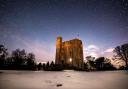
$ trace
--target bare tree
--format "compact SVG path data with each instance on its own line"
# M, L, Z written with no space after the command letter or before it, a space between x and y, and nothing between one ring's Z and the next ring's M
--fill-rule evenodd
M34 69L36 64L35 61L35 55L33 53L29 53L27 56L27 65L29 69Z
M128 69L128 43L124 44L120 46L117 46L114 50L114 52L117 54L115 56L116 58L124 60L126 65L126 69Z
M12 57L14 61L14 64L17 66L24 65L26 60L26 53L24 49L23 50L17 49L12 52Z

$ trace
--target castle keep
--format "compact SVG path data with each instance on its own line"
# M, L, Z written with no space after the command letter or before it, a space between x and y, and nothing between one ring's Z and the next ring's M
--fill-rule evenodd
M55 63L58 64L63 65L67 68L74 68L72 67L79 68L83 68L84 64L83 57L83 48L82 41L78 39L75 39L67 41L62 42L62 37L57 37L56 46L56 58Z

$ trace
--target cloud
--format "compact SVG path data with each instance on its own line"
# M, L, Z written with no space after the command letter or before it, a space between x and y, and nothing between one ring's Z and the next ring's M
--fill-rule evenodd
M84 47L84 53L85 57L88 56L92 56L98 58L96 57L103 56L108 58L112 58L113 56L113 49L115 49L111 47L105 50L106 51L101 51L104 49L101 50L97 45L93 44L90 45L86 46L88 47Z
M113 57L114 53L113 52L114 48L110 48L112 47L109 48L102 52L102 54L106 57L111 59Z
M94 49L99 50L99 48L95 45L90 45L86 48L90 49Z
M104 51L106 52L113 52L114 48L109 48Z
M86 47L84 47L84 55L87 56L92 56L97 58L98 57L100 53L99 52L99 47L93 44L90 45Z

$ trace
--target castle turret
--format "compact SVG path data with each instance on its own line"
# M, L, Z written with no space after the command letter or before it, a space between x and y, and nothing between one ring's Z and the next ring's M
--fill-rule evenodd
M61 55L62 43L62 37L57 37L56 44L56 58L55 63L57 64L61 64Z

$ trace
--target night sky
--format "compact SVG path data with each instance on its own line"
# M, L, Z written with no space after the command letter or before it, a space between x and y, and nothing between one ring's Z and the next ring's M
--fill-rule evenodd
M55 54L56 38L57 36L61 36L63 37L63 41L78 38L82 40L84 48L84 57L88 55L91 55L96 57L100 56L111 57L113 48L119 45L126 43L128 43L128 0L0 0L0 44L4 44L6 48L7 47L9 51L15 50L17 48L24 49L28 52L32 52L36 55L37 61L50 61L55 59Z

